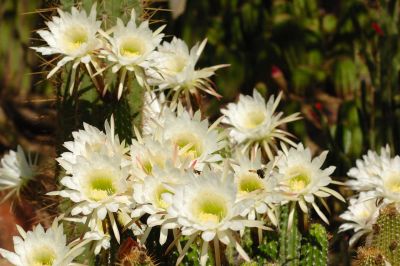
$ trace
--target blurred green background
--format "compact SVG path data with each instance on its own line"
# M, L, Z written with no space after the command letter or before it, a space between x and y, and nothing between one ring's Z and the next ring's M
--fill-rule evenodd
M233 0L187 1L184 12L175 18L170 10L172 1L147 1L145 13L149 16L155 28L162 24L168 24L165 31L168 39L174 35L184 39L191 46L207 37L208 44L199 62L199 67L228 63L231 67L219 70L213 80L219 93L225 96L220 100L207 98L205 109L212 120L220 115L219 108L225 104L236 99L239 93L250 94L255 87L266 96L284 91L284 99L279 108L286 113L301 111L304 119L288 126L290 131L316 151L329 149L328 163L338 166L335 174L339 180L345 180L346 173L356 160L369 149L376 149L389 143L394 153L400 152L400 104L399 83L400 57L399 34L399 0L340 0L336 1L298 0L249 0L245 1ZM1 0L0 8L0 153L15 147L17 143L46 155L55 155L58 130L57 115L56 84L46 80L47 62L28 47L41 44L35 31L46 26L44 22L54 14L58 1L18 0ZM345 250L342 240L335 248ZM338 206L337 211L344 207Z

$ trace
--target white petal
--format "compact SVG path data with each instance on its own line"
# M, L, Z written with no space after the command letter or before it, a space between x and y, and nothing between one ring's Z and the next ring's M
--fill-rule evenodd
M207 231L203 232L201 236L203 240L209 242L214 239L214 238L216 234L216 232L214 231Z

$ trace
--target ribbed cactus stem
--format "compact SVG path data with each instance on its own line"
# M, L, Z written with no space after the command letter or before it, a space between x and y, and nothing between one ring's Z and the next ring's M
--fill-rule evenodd
M93 4L97 2L97 12L100 18L103 22L103 27L107 29L113 27L116 21L116 18L119 18L126 22L128 20L129 20L132 8L134 8L138 16L142 14L144 10L142 5L144 1L136 0L125 0L123 1L117 0L60 0L61 8L64 10L70 10L71 6L76 6L79 8L83 8L88 11L89 11Z
M387 261L394 265L400 265L400 214L394 205L389 205L381 210L378 218L376 223L373 228L372 238L370 242L370 246L380 251Z
M327 233L325 227L320 224L312 224L307 235L303 240L303 243L301 249L301 256L300 265L305 266L323 266L328 265L327 257L328 249L328 240Z
M298 266L300 261L301 239L302 237L299 231L298 226L298 216L296 208L294 204L290 205L288 204L281 207L280 220L280 226L279 241L280 247L279 251L280 263L281 265ZM292 224L288 227L290 212L291 210L294 211Z

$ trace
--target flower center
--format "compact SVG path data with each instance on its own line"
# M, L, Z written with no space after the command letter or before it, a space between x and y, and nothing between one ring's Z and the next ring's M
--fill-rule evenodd
M68 51L73 52L80 48L83 45L87 43L88 39L88 34L86 29L80 26L75 26L66 31L66 36Z
M389 179L386 183L386 188L390 191L395 193L399 193L400 191L400 175L394 175L389 178Z
M195 134L189 133L185 133L175 137L174 143L181 149L184 148L186 149L183 155L186 157L192 158L192 159L200 157L203 152L202 145L201 141L199 139Z
M302 190L309 185L310 181L311 181L309 176L308 174L304 172L300 172L300 173L289 179L289 186L292 191L297 192L301 191Z
M245 174L244 174L239 177L239 192L246 193L261 189L265 188L264 187L264 185L262 181L258 175L254 173L249 172Z
M144 46L142 42L137 38L133 37L128 37L130 38L126 38L121 42L120 49L120 53L122 56L129 57L136 57L144 53Z
M167 189L162 185L160 184L155 191L156 204L158 208L167 209L169 206L169 204L162 199L162 195L165 193L169 193L172 194L172 192Z
M36 250L36 251L33 257L33 266L51 266L55 260L56 259L56 255L53 249L52 249L48 247L44 247L39 250Z
M177 55L175 56L171 56L170 60L167 61L167 65L166 67L168 72L175 73L175 74L183 71L187 64L187 58Z
M248 112L245 118L244 124L245 128L251 129L259 126L264 123L266 117L264 113L260 110L256 110Z
M100 201L116 193L116 189L114 185L112 176L113 175L102 172L93 175L89 178L89 182L88 195L89 198L95 201Z
M198 199L195 206L195 216L202 222L206 223L210 222L216 224L220 222L226 217L227 213L227 206L226 201L223 197L209 192L205 192L198 195Z
M360 217L365 219L371 216L370 212L369 211L364 209L365 210L363 210L359 213Z
M153 168L151 163L150 160L145 160L147 161L142 162L142 167L144 172L148 175L150 175L152 172L152 168Z

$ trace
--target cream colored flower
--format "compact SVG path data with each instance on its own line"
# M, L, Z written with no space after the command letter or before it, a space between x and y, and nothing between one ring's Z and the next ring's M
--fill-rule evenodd
M251 199L253 203L246 208L242 214L252 220L256 220L258 214L262 214L266 213L274 225L277 225L277 219L275 213L275 203L280 203L279 194L275 192L277 184L275 177L272 174L272 165L271 163L266 166L261 163L261 156L260 152L255 153L252 154L251 158L244 154L237 152L235 155L235 159L231 165L234 171L234 182L236 186L239 199Z
M71 170L70 174L61 179L61 184L65 186L65 189L48 193L50 195L59 195L62 197L68 198L75 203L71 211L71 215L75 216L79 214L89 217L88 219L96 221L102 221L108 216L112 224L115 237L119 242L119 234L114 216L120 209L128 207L133 204L130 194L130 184L127 179L129 175L129 166L121 167L121 162L119 157L109 157L96 152L87 157L77 156L77 162Z
M190 161L191 166L201 171L205 164L210 164L218 162L222 160L221 155L217 153L224 148L226 144L223 133L219 133L216 127L220 121L217 121L210 126L207 120L202 120L201 117L200 111L196 112L192 117L180 104L178 107L177 113L170 112L166 113L164 125L160 132L164 141L170 141L178 150L178 156L181 161Z
M150 67L149 59L161 41L164 35L161 32L165 26L159 28L153 32L149 27L149 21L143 21L140 25L136 25L136 17L135 10L132 8L131 18L125 27L124 23L118 17L117 24L114 28L111 36L103 34L109 42L110 47L103 51L109 61L113 63L112 71L115 73L121 69L120 82L118 88L118 99L121 97L127 71L134 72L136 78L141 86L145 85L145 79L144 70Z
M345 201L343 197L339 193L332 189L328 188L328 185L336 182L331 179L330 175L334 172L335 168L333 165L325 169L321 169L328 152L324 151L322 154L315 158L312 158L310 149L306 148L300 143L295 147L291 147L288 151L284 146L284 150L278 153L275 164L277 169L275 174L278 184L276 191L282 195L284 201L291 201L298 202L300 207L303 212L307 213L308 211L307 203L312 205L313 208L322 220L329 224L329 221L319 208L315 202L315 196L319 197L322 201L324 197L334 196L340 200ZM293 207L289 217L293 219L294 208Z
M61 155L57 160L61 166L65 169L67 173L71 173L75 167L79 163L77 160L78 156L89 158L92 154L97 153L109 157L118 158L121 162L122 167L129 165L129 158L126 158L126 154L129 150L124 141L121 142L115 132L115 126L113 117L111 117L110 121L105 121L105 132L102 131L95 127L85 123L83 125L84 129L72 132L73 141L66 141L63 145L68 151L61 154Z
M348 172L348 176L351 178L346 183L352 189L358 191L364 191L375 190L381 181L380 175L383 173L383 169L384 165L389 165L391 160L390 151L389 145L384 148L381 148L380 154L374 151L369 150L366 155L363 155L362 159L358 159L356 162L356 167L351 168Z
M138 140L132 140L131 150L130 153L132 162L131 167L132 174L136 179L144 180L148 175L152 175L154 168L162 169L166 169L171 167L180 168L187 168L188 163L184 164L180 162L178 157L177 152L173 144L169 141L158 141L148 136L143 138L139 137Z
M372 196L371 198L371 193L361 192L357 198L351 198L349 207L344 213L340 215L340 217L348 222L342 224L339 229L339 232L350 230L354 230L354 235L350 238L349 243L351 247L362 235L372 232L372 227L378 217L382 205L377 205L376 199Z
M101 42L98 38L98 32L100 28L101 22L96 19L96 4L94 4L91 9L90 13L88 16L85 10L79 11L73 6L70 13L57 9L59 16L53 17L51 21L47 22L48 30L39 30L38 33L46 42L48 46L38 47L31 47L35 50L43 55L48 55L59 54L64 57L58 61L56 67L51 70L46 78L49 78L68 62L73 61L73 70L71 74L71 88L73 88L75 72L79 64L83 62L87 67L89 63L94 61L93 57L96 52L101 46Z
M22 148L18 146L16 151L11 151L2 158L0 164L0 190L10 190L10 192L1 200L5 200L11 196L15 194L19 196L20 191L27 183L30 180L34 177L36 173L37 163L37 155L33 160L30 155L26 156Z
M133 197L136 203L136 207L131 214L132 218L137 219L141 217L145 214L149 214L147 221L148 228L144 234L147 235L152 228L156 226L160 226L160 244L164 244L166 242L169 229L174 229L178 226L164 226L175 220L173 216L172 219L166 212L170 204L164 200L164 194L174 194L173 189L177 186L187 183L193 175L190 171L186 172L180 169L173 168L161 170L156 168L153 171L152 175L148 175L143 181L138 181L133 184ZM140 242L144 242L144 237Z
M382 148L380 155L372 151L368 151L368 154L363 156L363 160L356 160L357 167L351 168L347 174L352 178L347 183L352 189L360 191L368 191L375 199L382 198L385 203L400 203L400 156L398 155L391 157L390 154L390 149L388 145L386 148Z
M226 245L234 245L236 249L243 258L248 261L249 258L235 238L234 233L244 229L246 227L255 227L264 228L261 221L252 221L239 215L252 203L248 201L238 201L236 197L237 193L231 175L225 176L219 172L213 172L206 169L198 176L193 178L184 185L175 187L172 194L163 193L163 199L169 206L167 210L167 215L177 218L168 222L171 226L176 226L181 228L182 235L190 236L177 261L177 266L183 258L189 247L199 234L201 235L202 243L200 258L201 265L205 265L207 260L209 242L213 241L217 253L220 241ZM218 254L216 259L219 259Z
M206 44L206 39L201 44L197 44L190 50L184 41L174 37L171 42L164 42L158 47L158 51L152 55L153 67L148 69L147 68L148 81L150 85L158 86L159 90L170 89L174 93L173 102L176 102L179 96L182 95L188 98L190 94L196 94L200 91L219 97L220 95L214 90L211 81L208 79L214 74L217 69L228 66L226 65L218 65L196 70L195 66Z
M57 219L53 223L51 228L44 230L40 224L31 231L25 232L22 228L17 225L18 230L21 236L13 237L15 253L5 250L0 248L0 254L13 265L18 266L62 266L75 265L72 262L76 257L82 253L84 249L83 246L91 240L83 241L79 243L75 242L67 245L66 235L64 233L62 224L59 225Z
M253 97L240 94L238 103L229 103L226 108L221 110L224 117L221 121L229 126L230 136L234 143L239 144L242 151L248 151L253 147L257 147L261 146L267 154L269 159L273 159L273 153L278 150L278 141L295 146L296 144L290 139L291 134L279 128L281 126L287 123L301 119L299 113L295 113L283 118L283 112L275 113L277 107L283 94L281 92L276 99L272 95L269 99L267 103L257 90L253 90Z

